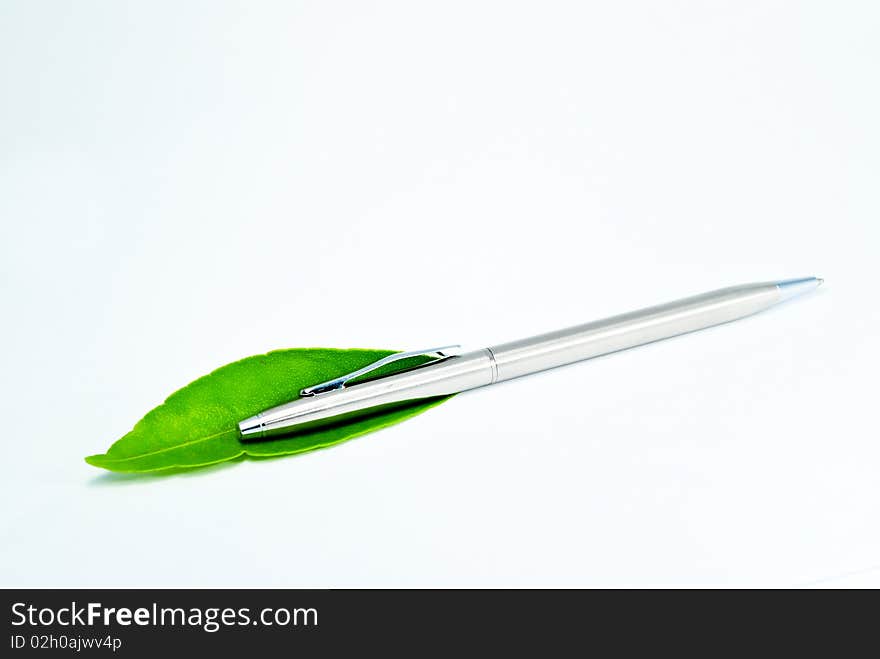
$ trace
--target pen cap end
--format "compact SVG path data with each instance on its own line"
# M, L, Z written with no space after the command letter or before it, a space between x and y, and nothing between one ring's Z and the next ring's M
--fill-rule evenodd
M238 424L241 437L244 440L249 440L262 438L264 435L264 426L260 418L262 415L258 414L242 421Z

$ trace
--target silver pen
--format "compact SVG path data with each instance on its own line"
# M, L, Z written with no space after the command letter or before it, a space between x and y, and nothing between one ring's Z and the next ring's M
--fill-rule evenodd
M756 313L797 295L814 290L824 281L811 276L806 278L734 286L565 329L464 353L453 346L393 354L355 372L302 389L299 398L246 419L239 424L242 440L253 440L301 431L353 417L388 406L426 398L448 395L497 383L735 320ZM416 356L434 356L433 360L410 369L358 383L349 383L391 363Z

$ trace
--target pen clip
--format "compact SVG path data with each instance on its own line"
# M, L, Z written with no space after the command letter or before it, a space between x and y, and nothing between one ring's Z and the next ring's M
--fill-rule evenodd
M359 377L392 363L409 358L426 355L437 355L437 361L449 358L455 354L455 349L460 348L460 345L450 345L434 348L394 353L376 361L360 369L334 379L301 389L300 396L307 397L318 395L345 388L348 381Z

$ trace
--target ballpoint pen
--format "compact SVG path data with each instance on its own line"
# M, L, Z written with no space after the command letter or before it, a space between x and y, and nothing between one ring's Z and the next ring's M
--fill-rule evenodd
M569 328L464 353L458 352L459 345L393 354L352 373L302 389L299 398L246 419L239 424L242 440L255 440L304 430L419 399L448 395L489 385L728 322L759 312L790 298L817 288L824 280L813 277L742 285L722 289ZM393 374L362 380L381 367L416 356L435 357L431 361Z

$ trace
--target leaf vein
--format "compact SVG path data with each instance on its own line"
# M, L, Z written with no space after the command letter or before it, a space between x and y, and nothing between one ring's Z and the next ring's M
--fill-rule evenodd
M123 462L142 458L164 453L189 446L211 440L226 434L236 432L235 429L229 429L212 435L172 446L145 453L119 458L108 457L106 461L119 462ZM105 454L102 457L109 455Z

